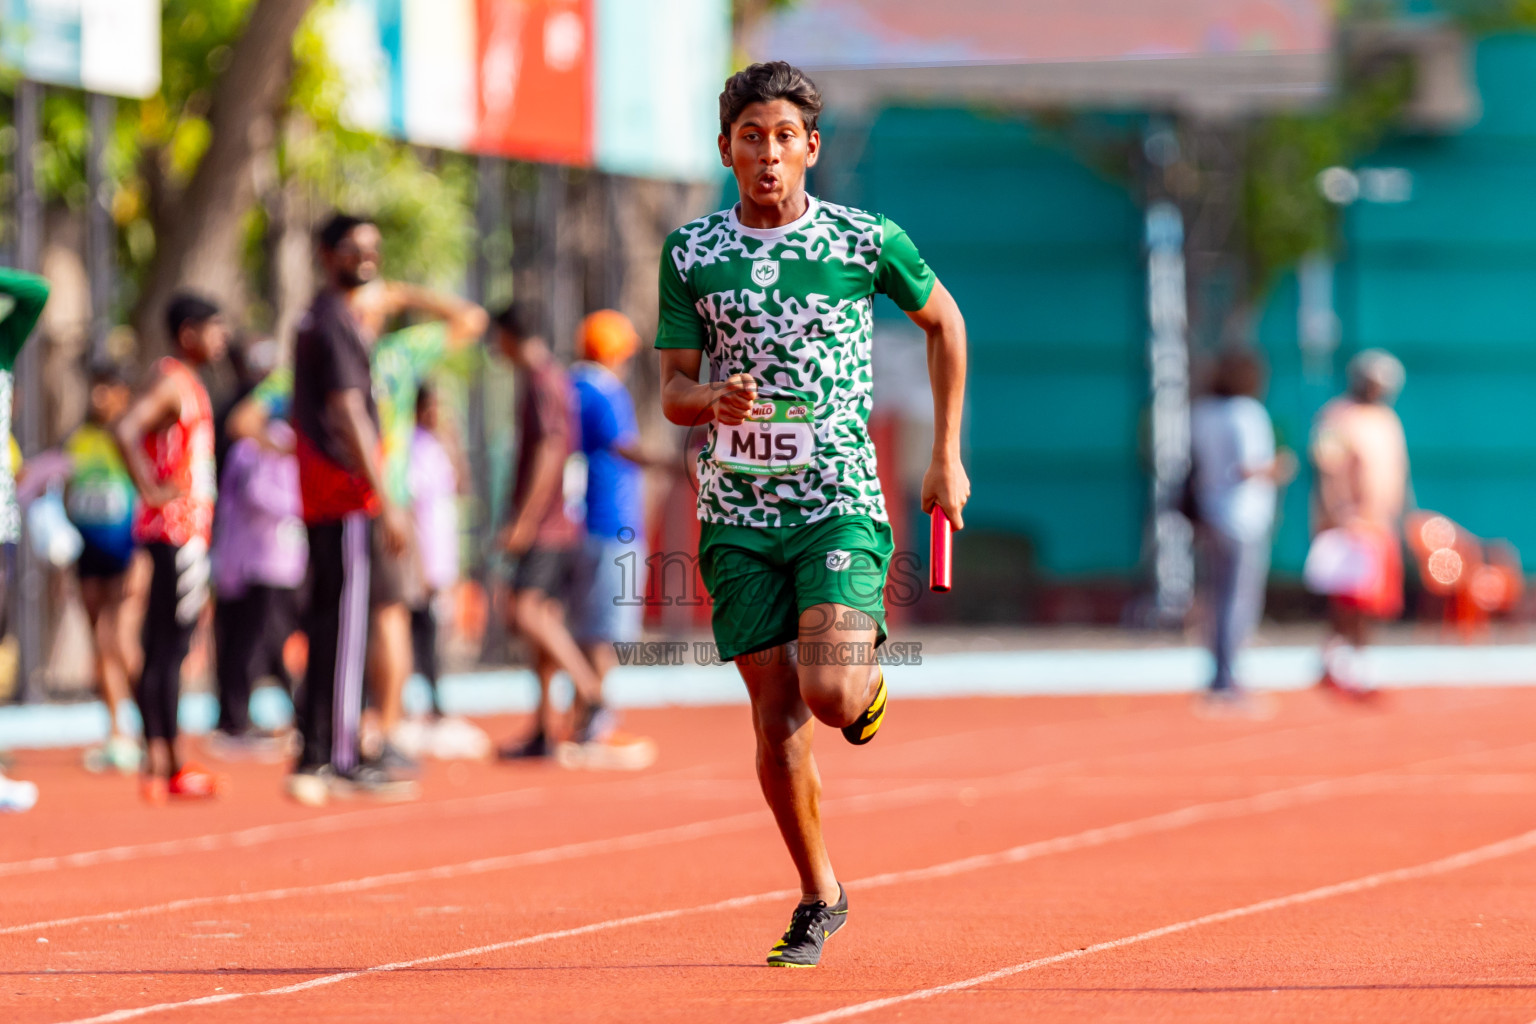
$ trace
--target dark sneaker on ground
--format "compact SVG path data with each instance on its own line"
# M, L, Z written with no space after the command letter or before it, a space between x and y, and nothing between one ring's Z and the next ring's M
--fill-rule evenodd
M788 929L770 953L766 962L772 966L802 968L818 966L827 939L846 923L848 908L847 891L840 886L840 900L835 906L829 906L823 901L797 905Z
M404 777L409 778L419 775L421 770L418 762L408 756L390 741L386 740L382 744L378 757L371 762L396 778Z
M604 740L617 729L618 717L615 713L604 705L595 705L587 708L582 715L582 719L573 731L570 742L581 744Z
M875 697L867 709L855 721L841 729L846 740L855 745L863 745L873 739L880 729L886 709L887 701L887 690L882 670Z
M497 758L501 761L515 761L548 757L551 753L551 746L544 732L540 730L524 741L513 741L497 749Z
M417 799L420 795L420 786L415 780L397 778L376 761L366 761L346 772L337 772L332 777L330 792L332 796L340 798L358 796L385 801L405 801Z

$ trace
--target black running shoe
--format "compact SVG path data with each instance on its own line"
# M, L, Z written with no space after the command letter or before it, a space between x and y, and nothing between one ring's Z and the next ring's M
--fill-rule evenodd
M882 671L874 700L864 712L853 722L841 729L842 733L847 741L855 745L863 745L873 739L880 729L887 704L887 690Z
M381 768L393 778L412 778L420 775L421 771L419 763L414 759L409 757L389 740L385 740L380 748L379 755L372 763Z
M499 748L496 757L501 761L515 761L545 758L551 754L552 748L544 732L540 730L525 740L511 742Z
M347 772L337 772L331 779L330 791L332 796L343 798L354 796L367 797L383 801L405 801L419 799L421 791L419 785L415 780L393 777L389 771L376 762L368 761L359 764Z
M772 966L799 968L815 967L819 964L826 940L846 923L848 910L847 891L840 886L840 899L836 905L830 907L823 901L797 905L788 929L767 957L767 963Z

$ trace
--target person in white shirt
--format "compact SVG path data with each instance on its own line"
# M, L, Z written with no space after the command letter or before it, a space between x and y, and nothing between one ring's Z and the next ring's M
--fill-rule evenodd
M1234 674L1234 660L1259 622L1263 609L1279 487L1294 476L1296 461L1289 451L1277 450L1272 420L1258 397L1264 386L1264 367L1256 354L1244 348L1224 351L1216 362L1209 394L1195 401L1191 415L1194 503L1203 529L1210 626L1207 640L1215 665L1209 692L1218 699L1241 696Z

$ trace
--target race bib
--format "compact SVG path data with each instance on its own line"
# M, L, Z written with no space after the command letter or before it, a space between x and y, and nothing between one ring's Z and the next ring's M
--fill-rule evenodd
M799 398L759 398L748 418L738 425L718 424L713 461L728 471L747 474L776 475L799 473L811 465L815 450L814 405Z

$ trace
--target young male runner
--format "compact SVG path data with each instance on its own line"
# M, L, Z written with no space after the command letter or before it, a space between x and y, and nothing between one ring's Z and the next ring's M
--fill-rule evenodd
M208 394L194 369L222 357L228 334L216 304L192 294L178 294L168 305L166 324L175 354L159 359L146 386L114 426L114 435L141 499L133 536L150 555L153 569L142 632L144 657L136 692L148 751L140 794L151 803L162 803L167 797L204 798L218 795L215 777L193 765L180 765L175 747L181 671L197 624L210 596L209 550L216 494L213 415Z
M885 638L883 590L892 542L869 433L873 294L886 293L925 332L935 408L934 452L922 486L922 508L941 507L959 530L970 487L958 450L965 371L964 323L957 306L901 229L882 216L819 201L805 192L805 170L818 159L820 96L813 82L791 65L777 62L753 65L728 80L720 99L722 161L737 178L739 205L685 225L666 240L660 270L661 397L667 418L682 425L711 424L699 461L700 570L714 600L713 627L721 658L735 660L752 700L759 780L801 879L802 899L768 963L805 968L819 963L824 943L847 919L847 898L830 864L821 833L818 772L811 752L812 718L839 729L855 745L870 741L883 722L887 690L873 651ZM710 383L699 383L703 355L709 356Z
M321 229L318 249L326 283L297 330L294 355L292 415L309 552L310 602L305 624L310 650L298 720L303 743L297 766L285 783L289 796L306 805L325 804L332 794L362 793L383 798L410 798L418 792L413 782L393 779L381 766L361 760L358 740L369 629L370 578L374 558L400 559L406 551L410 522L404 511L390 500L385 477L370 359L375 336L364 324L357 305L379 272L381 235L377 226L365 219L337 213Z

